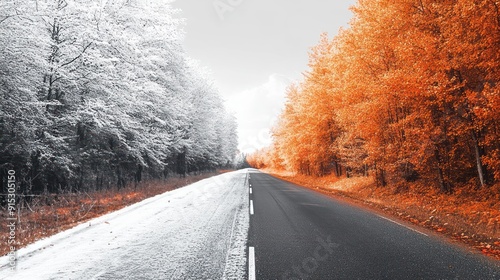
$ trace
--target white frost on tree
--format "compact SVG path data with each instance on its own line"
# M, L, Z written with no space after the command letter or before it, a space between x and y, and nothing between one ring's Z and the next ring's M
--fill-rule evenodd
M208 170L225 166L232 162L236 152L236 121L226 111L217 91L199 66L186 56L182 46L181 20L175 18L176 11L169 5L171 1L95 0L41 0L35 1L19 0L0 3L0 134L0 168L16 168L23 177L22 187L24 192L59 191L72 191L83 188L121 187L133 180L139 181L145 178L160 178L169 174Z

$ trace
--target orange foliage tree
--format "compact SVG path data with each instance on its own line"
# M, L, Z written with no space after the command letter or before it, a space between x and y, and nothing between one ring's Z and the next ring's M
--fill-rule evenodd
M500 51L500 3L492 0L446 0L442 1L420 0L361 0L352 8L354 16L349 29L343 30L331 41L323 34L319 43L310 53L310 64L302 82L289 88L286 106L274 130L274 145L259 155L261 162L304 174L320 176L329 173L374 175L381 186L389 183L399 184L417 180L433 183L444 192L451 192L457 186L472 184L482 187L498 183L500 179L500 95L499 89Z

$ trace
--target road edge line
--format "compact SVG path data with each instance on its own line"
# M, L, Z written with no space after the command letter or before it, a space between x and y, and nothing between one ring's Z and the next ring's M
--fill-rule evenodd
M405 225L401 223L395 221L386 217L382 216L378 214L375 214L379 217L386 220L398 225L399 225L408 229L412 231L416 232L420 234L428 237L428 234L424 233L420 231Z
M250 280L254 280L256 279L255 270L255 252L254 247L248 247L249 249L249 262L248 266L249 271L248 278Z

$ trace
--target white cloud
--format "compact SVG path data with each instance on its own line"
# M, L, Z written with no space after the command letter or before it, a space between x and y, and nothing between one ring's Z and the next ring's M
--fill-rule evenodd
M234 113L238 120L239 144L240 152L250 153L256 150L271 144L271 139L270 130L276 121L285 103L285 93L292 80L282 75L274 74L269 77L267 82L255 88L242 91L227 98L226 103L227 108Z

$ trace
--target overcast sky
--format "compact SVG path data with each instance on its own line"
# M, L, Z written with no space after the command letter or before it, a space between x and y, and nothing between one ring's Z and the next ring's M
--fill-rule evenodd
M246 153L270 144L269 130L284 105L284 91L289 84L302 78L302 72L307 71L308 53L311 47L317 44L321 33L326 32L332 37L337 34L340 27L347 27L352 14L348 8L356 2L352 0L287 0L177 0L172 5L182 10L179 16L186 19L185 32L186 30L185 48L189 56L200 61L202 65L211 69L213 78L227 104L228 109L236 114L239 126L240 149Z

